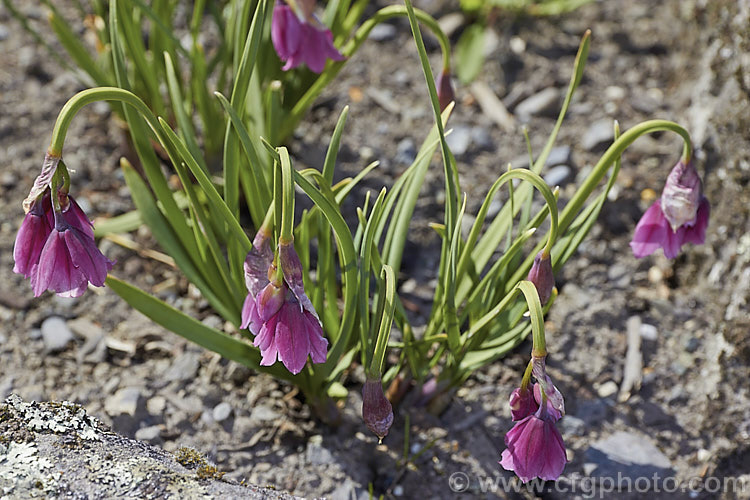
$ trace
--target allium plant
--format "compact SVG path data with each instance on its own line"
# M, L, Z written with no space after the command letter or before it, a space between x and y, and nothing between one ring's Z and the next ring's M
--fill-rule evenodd
M363 420L382 439L394 421L393 404L385 395L384 385L390 385L396 395L411 387L433 411L475 371L507 354L533 332L531 359L520 384L509 396L514 424L499 463L525 480L558 478L566 462L564 444L554 424L564 415L563 397L546 372L547 347L543 317L555 301L554 274L569 259L595 222L619 171L621 153L642 134L674 131L684 139L683 158L669 177L661 199L637 227L633 248L639 257L662 245L668 258L685 242L703 242L709 209L691 161L690 137L683 127L666 120L646 121L621 134L615 122L615 139L560 212L558 206L559 191L545 184L540 176L583 71L589 45L589 32L584 35L559 118L546 144L527 169L508 167L489 189L467 235L461 233L467 200L461 193L456 163L445 139L445 126L454 105L446 101L445 57L437 88L417 21L440 31L406 0L405 7L388 7L373 19L407 13L418 51L435 120L413 163L387 191L384 187L375 198L367 194L352 228L343 218L340 204L375 164L364 167L355 178L333 183L338 147L348 113L345 108L331 137L325 161L319 168L296 171L286 148L270 144L245 118L256 80L266 79L262 47L271 43L268 1L258 2L242 54L238 55L230 99L214 94L224 113L223 175L210 174L206 138L197 135L187 119L173 58L167 53L164 62L170 100L165 106L176 111L177 130L131 90L136 73L129 72L124 53L132 50L131 17L117 0L111 0L108 32L112 74L117 86L91 88L72 97L59 114L42 171L23 206L26 212L14 249L15 271L30 279L35 296L46 290L78 296L90 285L106 284L139 311L170 330L229 359L296 384L322 419L336 419L336 400L346 396L349 370L358 361L364 369ZM61 154L69 124L81 107L98 100L112 101L121 107L143 174L123 159L121 166L140 220L217 313L235 328L228 333L212 328L121 279L104 274L118 268L98 251L89 220L68 194L71 182ZM432 309L424 328L414 328L400 298L396 280L414 211L432 156L440 148L445 182L445 209L442 222L432 225L443 240ZM331 63L290 109L303 109L345 61ZM497 215L488 220L489 205L502 186L507 184L509 197ZM350 56L376 21L369 19L340 53ZM327 13L322 19L333 20L334 47L343 41L334 26L352 21L346 11ZM296 188L313 203L295 222ZM288 62L297 57L315 67L317 62L291 52L281 54ZM240 224L245 212L255 222L254 230ZM166 181L173 172L181 180L176 189ZM123 227L117 219L106 224L108 232ZM533 205L534 190L540 193L543 205ZM154 145L169 159L162 162ZM605 187L595 192L609 172ZM676 237L677 247L664 242Z

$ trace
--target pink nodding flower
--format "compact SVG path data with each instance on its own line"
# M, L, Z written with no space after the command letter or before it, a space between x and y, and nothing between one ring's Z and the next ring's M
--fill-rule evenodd
M300 2L301 12L297 14L292 7L280 2L275 3L272 19L271 33L273 45L279 57L285 64L282 68L285 72L304 63L315 73L322 73L328 58L337 61L346 59L333 45L333 37L331 31L317 21L312 13L315 3L305 0Z
M266 275L274 273L273 255L266 236L255 236L254 247L245 260L246 284L249 292L242 310L242 328L248 327L255 336L253 344L260 349L262 356L261 365L268 366L280 360L290 372L296 374L302 370L309 356L314 364L326 362L328 341L324 338L321 324L311 302L304 291L301 263L291 243L280 242L278 252L284 278L278 282L269 280Z
M114 264L101 253L95 243L91 223L71 197L68 207L60 212L54 212L54 223L38 256L30 255L28 261L17 257L17 267L21 263L19 269L24 266L30 277L32 289L35 296L39 296L46 290L53 291L60 296L77 297L83 294L90 283L95 286L103 286L108 272ZM17 239L16 246L23 246L23 239L28 238L22 226ZM46 232L47 228L37 223L37 230ZM36 262L32 262L31 258L36 258ZM29 262L33 265L28 269Z
M675 258L684 243L703 244L710 214L710 205L707 199L702 193L702 183L692 163L680 161L669 174L660 199L655 201L644 214L636 226L630 245L635 256L641 258L651 254L659 248L663 248L664 254L669 259Z
M555 425L555 417L548 412L549 404L543 404L533 413L528 415L519 421L515 425L505 436L505 442L507 449L503 451L500 464L505 470L513 471L524 483L536 477L545 480L556 480L562 472L567 461L565 447L560 434Z
M95 286L102 286L108 272L114 263L106 258L96 246L92 224L84 212L66 190L56 188L52 194L53 180L59 168L64 168L60 157L47 153L40 175L36 178L30 193L23 203L26 215L17 234L14 249L14 272L29 278L35 296L39 296L46 290L51 290L61 296L77 297L83 294L90 283ZM57 196L54 204L51 196Z

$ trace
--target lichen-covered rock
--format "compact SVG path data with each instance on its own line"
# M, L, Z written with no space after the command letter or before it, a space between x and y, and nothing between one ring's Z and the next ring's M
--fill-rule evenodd
M16 395L11 395L0 406L0 500L16 498L84 498L91 499L121 497L140 498L221 498L288 499L295 497L274 490L232 483L221 480L223 474L207 462L196 451L197 461L189 462L176 460L174 456L158 448L114 433L95 418L88 415L82 407L68 402L26 402Z

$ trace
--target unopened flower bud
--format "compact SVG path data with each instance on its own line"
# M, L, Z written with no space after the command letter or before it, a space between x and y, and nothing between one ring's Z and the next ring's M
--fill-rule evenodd
M518 387L512 391L509 400L509 405L511 409L511 416L513 421L518 421L535 412L538 408L533 392L529 387Z
M691 160L684 164L681 160L671 171L667 179L661 197L661 208L673 231L677 232L678 228L695 220L702 195L702 182Z
M451 81L450 71L443 69L439 75L436 83L437 89L437 93L441 111L443 111L451 102L455 101L455 93Z
M362 395L363 399L362 415L366 425L381 440L386 436L393 422L394 418L392 406L389 400L385 397L382 386L381 378L373 379L368 379L363 387Z
M555 284L550 255L544 255L544 251L540 251L535 258L531 269L526 279L532 282L536 288L542 305L546 304L549 300Z

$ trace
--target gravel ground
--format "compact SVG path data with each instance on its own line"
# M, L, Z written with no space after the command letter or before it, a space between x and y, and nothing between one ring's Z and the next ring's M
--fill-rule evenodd
M621 492L618 498L750 498L750 408L749 379L750 208L750 6L746 0L686 1L604 0L554 19L504 17L497 22L486 66L478 81L500 98L512 114L515 124L503 128L480 108L481 88L458 85L451 143L459 162L462 189L469 194L469 214L476 211L488 185L511 163L523 167L526 146L517 124L528 122L534 150L538 152L552 128L581 34L590 27L594 35L585 77L557 142L556 159L546 172L568 198L610 138L599 134L617 118L624 130L648 118L672 119L686 125L699 149L706 193L713 205L706 245L687 248L672 262L659 255L636 261L627 245L634 226L680 154L679 140L667 134L640 139L626 153L616 189L590 236L557 277L561 294L547 319L550 372L566 398L567 415L559 424L571 458L562 480L540 492L503 492L501 480L516 485L497 463L510 422L506 396L519 382L531 346L526 342L506 358L477 373L459 390L441 416L399 406L392 431L380 446L360 421L360 374L354 369L340 427L330 428L318 421L295 389L203 351L133 312L109 289L90 290L82 299L33 298L27 283L12 271L12 246L22 215L21 204L39 168L58 110L82 86L53 62L0 7L0 303L0 399L13 392L28 400L71 400L123 434L172 450L186 445L204 452L230 479L286 490L295 495L366 499L368 487L388 497L453 498L463 496L521 498L587 496L596 479L600 495L618 472L625 482L656 473L675 481L659 483L661 490ZM351 175L376 158L382 165L363 185L372 190L391 183L409 164L431 121L424 85L407 23L395 22L354 57L298 130L290 145L298 167L320 165L337 115L346 103L351 109L340 157L339 176ZM88 204L90 215L113 216L133 207L116 163L126 151L122 130L105 105L86 108L71 126L65 152L78 200ZM442 169L437 162L425 180L401 277L401 292L418 306L417 315L429 312L429 287L438 257L438 242L426 223L442 218ZM105 240L100 248L118 262L112 274L130 280L215 327L224 325L174 269ZM643 364L641 388L627 391L623 383L626 351L639 343ZM456 11L452 3L433 0L420 5L440 17ZM147 248L154 247L148 231L139 231L134 239ZM28 13L43 20L44 9L28 6ZM407 421L410 461L403 460ZM694 487L665 493L674 484Z

